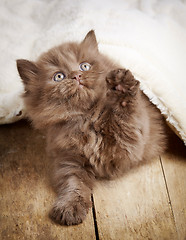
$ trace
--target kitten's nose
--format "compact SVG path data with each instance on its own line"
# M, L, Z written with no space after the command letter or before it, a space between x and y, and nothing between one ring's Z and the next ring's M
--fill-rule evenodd
M75 81L80 81L81 77L81 74L77 72L73 72L71 76L71 78L77 80Z

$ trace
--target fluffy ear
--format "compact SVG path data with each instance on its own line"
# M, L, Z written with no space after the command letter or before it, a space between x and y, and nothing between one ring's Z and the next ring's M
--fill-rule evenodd
M27 60L21 59L20 59L16 61L17 63L17 68L20 76L24 83L25 84L27 84L32 77L33 79L33 75L34 77L38 72L38 68L35 63Z
M82 44L88 48L91 48L97 51L98 51L98 45L95 34L94 30L92 30L88 32L86 36L82 42Z

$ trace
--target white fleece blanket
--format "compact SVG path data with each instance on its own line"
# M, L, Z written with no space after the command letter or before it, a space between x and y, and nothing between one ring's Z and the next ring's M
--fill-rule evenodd
M100 0L6 0L0 0L0 124L13 122L25 116L26 110L20 95L23 93L23 86L18 75L16 68L15 60L19 58L24 58L34 60L38 57L41 52L45 51L53 46L69 40L81 41L90 29L95 29L99 45L100 51L109 55L124 67L130 69L137 79L141 81L141 88L150 99L161 111L165 116L167 120L175 129L186 144L186 1L175 0Z

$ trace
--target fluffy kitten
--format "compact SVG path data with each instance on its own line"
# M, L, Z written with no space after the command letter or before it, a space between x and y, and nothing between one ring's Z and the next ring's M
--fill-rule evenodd
M39 59L35 62L24 60L17 60L17 68L25 86L25 92L24 97L29 116L32 120L36 128L45 128L47 135L47 152L54 166L53 180L58 197L52 209L50 214L53 219L61 224L71 225L81 223L84 219L91 205L90 197L94 184L95 180L103 178L112 179L119 176L132 167L137 165L143 160L148 160L162 153L166 146L166 139L165 126L161 115L157 109L151 104L139 89L139 83L133 76L129 70L123 69L105 56L99 53L96 39L94 31L90 31L81 43L66 43L52 49L41 55Z

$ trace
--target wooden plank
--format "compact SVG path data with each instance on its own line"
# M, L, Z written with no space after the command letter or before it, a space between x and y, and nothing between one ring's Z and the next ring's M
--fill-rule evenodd
M47 162L44 148L45 148L44 138L42 134L32 130L25 122L20 122L15 124L0 127L0 211L0 239L4 240L25 239L49 240L66 239L87 239L95 239L94 221L93 220L92 212L90 211L85 222L81 225L69 227L64 227L57 225L50 220L48 216L48 212L55 197L53 191L50 187L47 174Z
M165 175L168 190L173 212L174 214L175 222L179 238L177 239L182 240L186 240L186 148L182 142L178 139L174 139L172 143L171 151L167 154L161 157L163 168Z
M146 239L156 240L158 239L177 240L177 234L172 213L170 206L163 175L159 158L158 158L147 165L142 166L131 171L119 180L108 182L98 186L94 194L94 199L99 235L99 239L111 240L130 240L139 239L137 240Z

